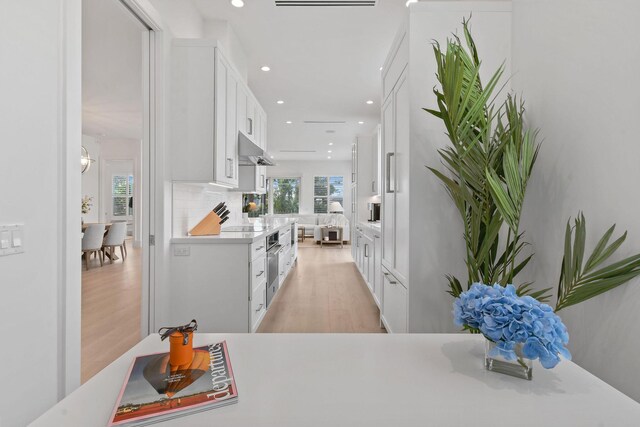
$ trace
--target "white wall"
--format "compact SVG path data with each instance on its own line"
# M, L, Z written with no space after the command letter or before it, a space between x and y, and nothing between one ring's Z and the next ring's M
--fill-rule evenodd
M100 216L100 145L94 137L82 135L82 144L87 150L93 162L88 170L82 174L82 197L87 196L92 197L92 206L89 213L81 215L85 222L100 222Z
M613 223L618 223L618 233L628 229L629 235L619 255L625 256L640 252L640 205L638 194L640 148L636 124L640 115L638 71L640 67L640 3L633 0L588 1L582 0L515 0L513 4L513 88L525 96L530 125L540 128L544 141L527 196L523 226L536 254L528 273L539 287L555 286L559 277L566 220L582 209L587 220L588 252L592 249L596 239ZM636 327L640 304L640 279L588 302L559 312L570 331L570 348L577 363L635 399L640 401L640 384L637 367L640 339Z
M3 385L0 389L0 426L24 426L56 402L58 394L64 390L63 371L65 351L61 337L69 325L77 328L78 336L66 335L69 340L79 339L79 318L64 318L58 305L63 300L77 302L79 308L80 256L69 261L63 257L69 243L69 250L80 252L80 116L80 2L66 0L34 0L27 2L1 0L0 8L0 121L0 223L25 223L25 253L0 258L0 322L7 338L0 351ZM67 176L75 176L73 202L67 207L65 187ZM77 275L65 277L64 266L77 270ZM76 360L70 353L70 364L79 364L79 346ZM73 146L73 158L67 158L67 145ZM77 59L67 61L63 46L69 49L67 53ZM61 19L63 14L68 21L67 33ZM71 226L70 235L66 235L67 224ZM59 73L64 68L67 75Z
M248 77L248 72L247 55L238 37L233 29L227 21L219 20L205 20L203 27L204 38L211 38L217 40L223 51L228 57L235 68L240 74L244 82L247 83Z
M351 194L350 190L351 176L351 162L338 160L334 161L276 161L277 166L267 167L267 177L301 177L300 209L300 213L305 214L313 214L314 209L313 200L313 184L315 176L344 176L344 213L347 218L351 220Z

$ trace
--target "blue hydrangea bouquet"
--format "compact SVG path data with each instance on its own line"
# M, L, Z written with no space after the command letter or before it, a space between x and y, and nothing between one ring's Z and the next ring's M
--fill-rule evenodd
M491 286L475 283L455 300L453 305L454 323L471 331L482 333L488 341L488 349L485 357L487 369L515 375L500 368L502 362L495 362L495 359L502 359L508 362L517 362L525 371L524 375L519 373L515 376L531 377L531 367L524 358L531 360L539 359L542 366L547 369L555 367L560 361L560 355L569 360L571 356L566 347L569 337L567 330L560 317L556 315L551 307L529 296L518 296L513 285L502 286L498 284Z

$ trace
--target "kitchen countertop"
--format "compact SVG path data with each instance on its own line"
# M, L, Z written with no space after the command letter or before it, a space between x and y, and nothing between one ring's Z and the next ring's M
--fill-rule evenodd
M173 237L170 241L171 244L220 244L251 243L263 239L270 234L283 228L290 227L292 223L299 222L294 218L269 218L265 220L261 218L253 219L249 219L248 222L241 224L224 224L222 228L234 226L242 226L262 224L266 227L263 230L254 232L228 232L222 231L219 235L209 236L193 236Z
M357 225L363 228L371 229L375 232L380 233L381 231L381 223L380 221L374 222L363 221L359 221Z
M546 370L534 361L533 381L528 381L484 370L483 336L465 334L205 334L195 333L194 347L226 340L239 394L239 403L166 421L161 426L208 426L248 427L259 426L300 427L341 426L394 427L415 426L534 427L547 426L614 427L637 426L640 418L640 404L612 387L574 363L564 360L554 369ZM120 389L134 356L168 350L168 344L154 334L146 338L36 420L32 427L85 426L103 426L107 424Z

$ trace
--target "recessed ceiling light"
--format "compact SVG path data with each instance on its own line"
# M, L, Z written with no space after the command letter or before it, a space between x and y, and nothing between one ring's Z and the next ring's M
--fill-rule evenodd
M287 121L284 123L288 124L292 124L292 121Z
M279 100L278 99L277 104L284 104L284 101L283 100Z
M364 125L364 121L359 121L358 124L362 125L363 123Z
M417 3L419 1L417 0L407 0L405 5L407 6L405 7L409 7L409 5L413 3Z
M231 0L231 4L235 7L240 8L244 6L244 1L242 0Z
M379 69L381 72L383 69L382 65Z
M333 144L333 142L331 142L327 145L332 146Z
M329 150L326 152L331 153L332 153L332 150Z
M275 156L271 155L270 158L273 159L274 157Z
M367 100L366 103L367 104L371 105L372 103L373 105L373 101L371 100Z
M327 156L328 159L331 159L331 156Z
M262 66L261 69L261 70L266 72L269 71L270 71L270 67L265 65L266 66Z

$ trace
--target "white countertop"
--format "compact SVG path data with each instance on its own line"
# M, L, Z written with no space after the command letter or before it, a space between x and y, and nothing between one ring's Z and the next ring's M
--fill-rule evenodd
M373 230L375 232L380 233L381 231L381 223L380 221L374 222L363 221L359 221L358 224L361 228L365 228Z
M219 235L211 236L191 236L173 237L169 242L173 244L217 244L250 243L262 239L276 231L287 227L298 220L294 218L285 218L279 217L266 219L260 218L254 219L250 219L246 222L242 224L223 224L222 228L234 226L245 226L249 225L262 224L264 228L263 230L254 232L228 232L222 231Z
M554 370L545 370L535 362L532 382L486 371L483 365L483 338L476 334L195 334L196 346L227 340L239 394L239 403L168 421L159 426L276 426L280 427L297 426L422 426L429 427L466 426L478 427L523 426L541 427L638 426L640 422L640 405L572 362L562 361ZM35 421L32 426L103 426L107 423L133 356L168 350L168 344L161 342L157 335L152 335L137 345Z

